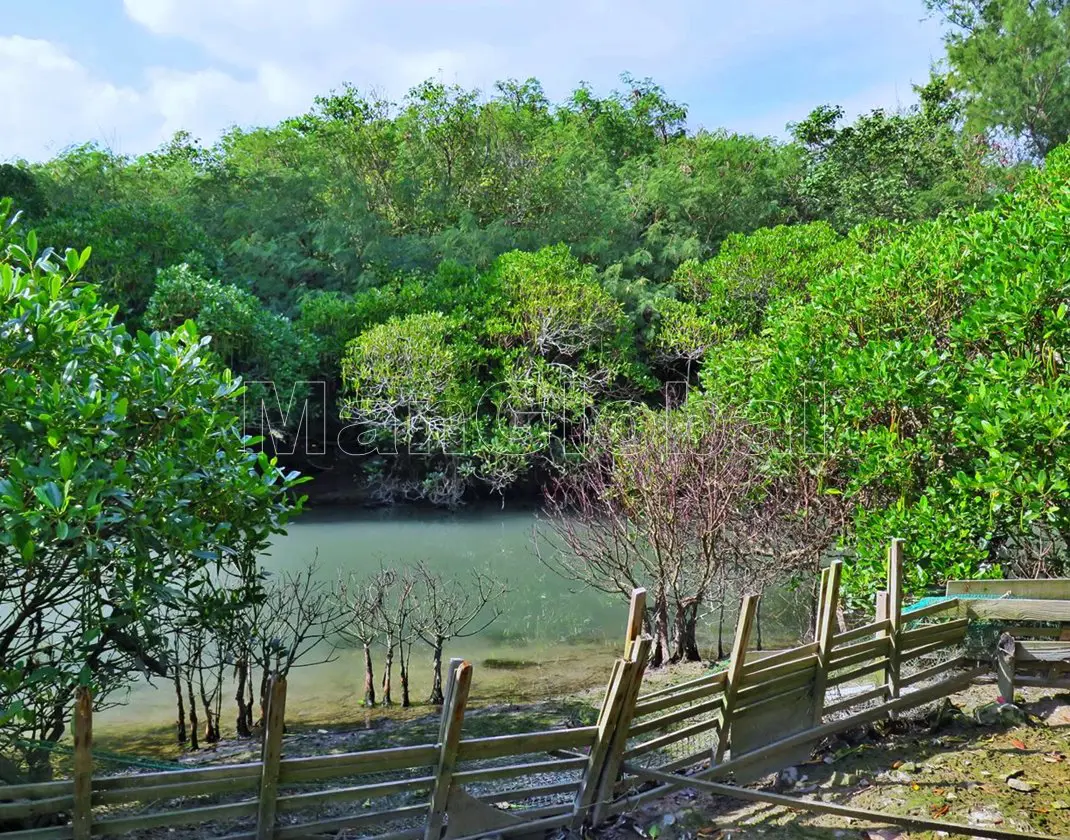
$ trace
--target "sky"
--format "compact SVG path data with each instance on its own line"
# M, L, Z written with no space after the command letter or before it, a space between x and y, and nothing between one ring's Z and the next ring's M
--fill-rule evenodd
M583 80L603 94L617 86L622 72L655 79L674 100L688 104L689 125L784 137L786 124L804 118L817 104L841 104L851 116L879 107L895 109L915 102L911 84L922 82L943 53L939 22L928 18L920 0L480 0L39 0L0 0L0 160L45 160L73 144L93 141L126 155L153 150L181 129L210 144L230 126L268 125L308 110L314 98L348 82L400 102L411 87L428 78L491 91L497 79L538 77L552 101L562 100Z

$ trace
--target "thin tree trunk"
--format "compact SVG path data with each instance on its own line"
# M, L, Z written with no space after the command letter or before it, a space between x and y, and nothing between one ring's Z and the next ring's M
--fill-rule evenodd
M654 667L661 667L670 661L671 655L669 633L669 626L668 605L664 595L659 594L655 600L653 630L654 628L653 650L650 665Z
M431 704L440 705L444 702L442 674L442 655L445 639L440 636L436 636L433 648L433 683L429 701Z
M251 656L247 654L246 660L246 665L249 675L247 691L246 716L246 722L247 728L251 734L254 724L253 713L254 715L254 702L253 681L252 677L253 667Z
M248 678L248 660L243 654L238 660L236 667L237 686L235 696L237 706L236 731L238 737L246 738L251 735L248 719L251 716L245 700L246 685Z
M184 701L182 687L181 667L176 656L174 675L173 680L177 703L177 718L176 722L177 738L177 742L180 746L184 746L187 741Z
M363 646L364 652L365 669L364 688L364 695L363 704L367 707L374 707L376 698L374 682L373 663L370 644L365 642Z
M187 694L189 703L189 729L190 747L193 751L199 749L198 736L197 732L198 726L198 719L196 709L196 702L193 685L192 677L189 668L187 668L186 679Z
M411 656L412 645L410 641L407 652L403 642L401 649L400 673L402 696L402 708L411 708L411 703L409 673L409 665Z
M382 705L387 706L392 705L391 689L392 675L395 647L391 640L388 639L384 668L382 687Z
M719 607L718 631L717 652L717 661L725 660L724 635L725 605L724 596L722 596Z
M762 623L761 620L761 609L763 600L760 594L756 604L755 617L756 639L756 647L758 651L763 650Z

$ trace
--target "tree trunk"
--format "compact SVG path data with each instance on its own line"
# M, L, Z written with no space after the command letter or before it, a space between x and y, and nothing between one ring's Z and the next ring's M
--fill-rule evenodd
M761 596L759 595L756 605L755 614L756 642L756 649L759 651L763 650L762 624L761 621L761 608L763 601Z
M407 653L404 645L402 644L400 662L400 673L402 696L402 708L411 708L410 684L409 679L409 665L411 657L411 650L412 646L410 642Z
M177 703L177 718L176 722L177 738L177 742L180 746L184 746L187 741L187 737L184 702L182 687L181 669L178 661L176 657L174 675L173 679Z
M667 601L664 595L660 594L655 598L653 626L653 649L650 663L650 667L660 667L668 663L671 658L668 606Z
M237 736L244 738L250 737L251 733L248 723L248 719L251 715L251 711L247 705L245 699L246 685L248 678L248 659L241 655L236 665L237 686L235 696L237 706L236 729Z
M382 687L382 705L387 706L392 706L391 688L392 675L395 647L388 639L384 668Z
M246 721L247 729L251 732L255 723L253 718L254 708L253 680L252 677L253 667L251 659L248 655L246 659L246 664L249 674L247 702L246 705Z
M198 728L198 719L196 709L196 702L191 674L187 668L186 679L186 683L189 706L189 731L190 747L193 751L199 749L198 736L197 732Z
M697 628L699 601L695 599L687 599L677 607L677 637L675 642L674 661L684 661L693 662L701 660L697 642Z
M445 639L440 636L436 636L433 648L433 683L429 701L431 704L442 705L444 702L442 674L442 655Z
M374 683L373 663L370 643L365 642L363 646L364 652L364 660L365 668L363 705L367 707L374 707L376 699Z
M205 726L203 739L206 744L211 744L219 741L219 729L218 722L215 718L213 712L213 697L210 697L206 689L203 662L201 667L198 672L198 682L202 705L205 716Z
M723 595L719 607L718 631L717 652L717 661L721 661L725 659L724 637L725 605Z
M266 724L267 707L268 699L267 693L268 691L268 668L266 665L262 672L260 686L260 698L259 702L260 710L260 716L257 723L263 728Z

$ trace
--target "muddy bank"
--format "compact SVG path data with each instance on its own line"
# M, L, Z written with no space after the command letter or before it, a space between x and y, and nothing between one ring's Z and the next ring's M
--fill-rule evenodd
M823 742L812 760L755 785L791 795L893 814L919 816L967 825L992 826L1059 837L1070 836L1070 693L1039 689L1022 690L1018 705L1022 714L992 714L995 686L977 686L892 723L885 721ZM931 832L914 832L839 818L740 802L684 790L628 813L596 832L602 840L634 840L637 836L665 840L741 840L758 837L887 840L949 836Z

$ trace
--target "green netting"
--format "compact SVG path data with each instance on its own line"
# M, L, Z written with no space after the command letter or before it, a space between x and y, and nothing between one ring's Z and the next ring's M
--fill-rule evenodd
M966 594L933 596L923 597L916 602L903 608L902 614L905 615L932 605L945 602L952 600L967 600L971 599L982 600L993 600L995 596L987 594L970 593L972 594ZM1018 596L999 596L999 600L1006 599L1013 599Z
M120 754L92 749L91 753L95 761L102 764L109 763L163 771L182 769L190 769L187 765L171 761ZM67 756L73 755L73 746L63 744L19 739L20 744L27 747L46 750L56 754Z

